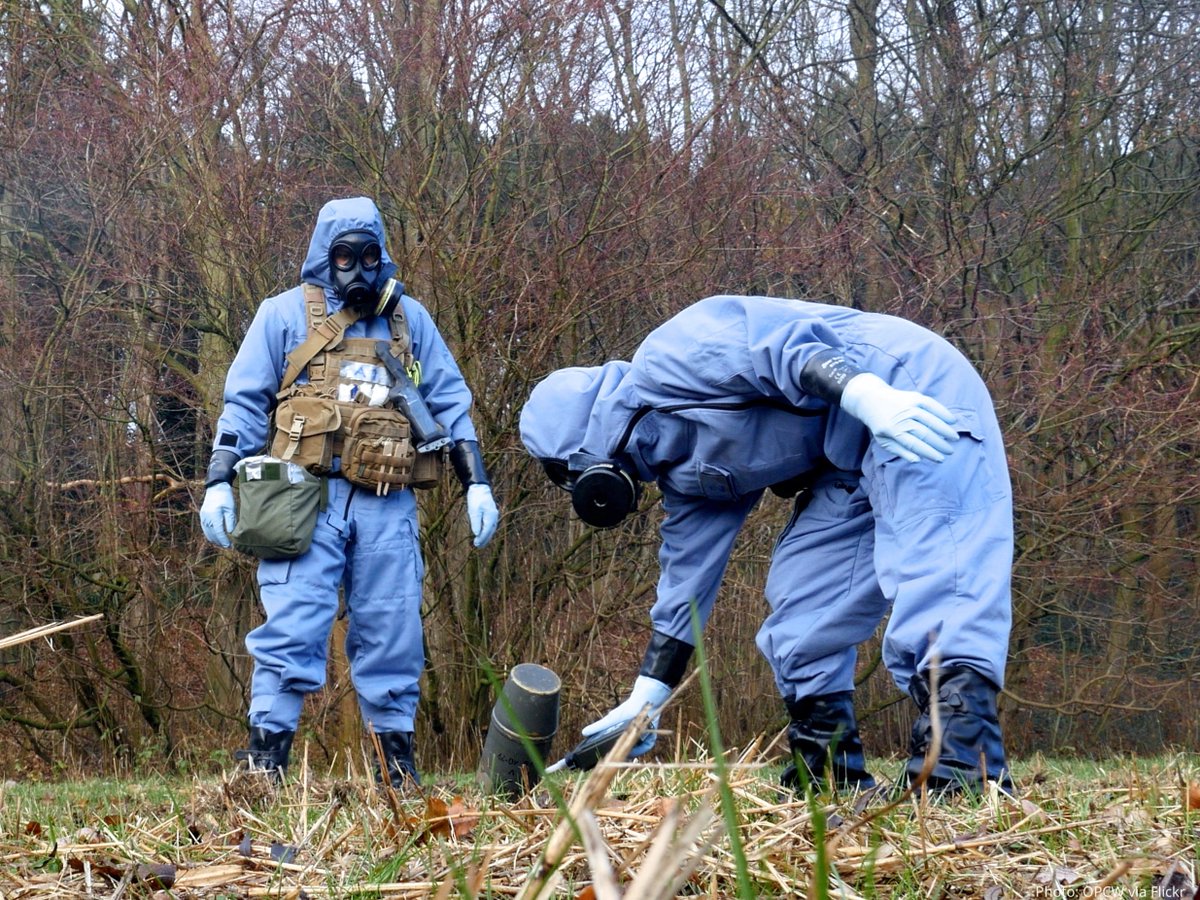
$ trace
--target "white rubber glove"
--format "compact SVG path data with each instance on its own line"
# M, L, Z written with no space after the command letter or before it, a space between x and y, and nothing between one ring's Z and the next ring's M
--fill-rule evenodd
M228 534L233 531L237 521L232 486L226 483L217 483L206 489L200 512L200 518L204 534L209 541L221 547L230 548L231 544Z
M650 730L643 734L638 744L630 751L629 758L640 756L652 748L656 741L660 710L670 696L672 689L663 682L647 676L639 675L628 698L602 718L582 728L581 732L584 737L603 731L622 723L625 727L649 704L651 721Z
M873 373L860 373L849 379L841 396L840 407L863 423L882 447L912 463L921 458L940 463L952 450L951 443L959 439L959 432L953 427L956 417L939 402L919 392L895 389Z
M476 483L469 486L466 493L466 499L468 519L474 536L474 547L480 547L486 545L493 535L498 525L499 512L490 487L485 484Z

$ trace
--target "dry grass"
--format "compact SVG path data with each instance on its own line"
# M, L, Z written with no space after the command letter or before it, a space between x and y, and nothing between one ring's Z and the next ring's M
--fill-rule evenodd
M0 795L0 898L168 896L207 897L568 897L623 898L714 897L1192 897L1200 797L1188 798L1192 760L1186 757L1098 764L1029 761L1018 767L1019 800L998 793L940 803L903 802L889 809L884 796L799 798L779 792L775 771L745 753L725 759L740 841L730 842L715 767L705 761L673 765L600 766L590 774L568 773L551 777L512 805L446 781L404 798L379 792L369 780L318 777L299 762L288 784L276 789L260 776L236 775L174 787L156 799L145 786L108 784L72 793L63 786L7 784ZM895 775L901 762L876 767Z

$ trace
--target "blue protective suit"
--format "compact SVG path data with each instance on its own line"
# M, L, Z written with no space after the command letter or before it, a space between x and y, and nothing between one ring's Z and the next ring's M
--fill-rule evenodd
M522 440L535 458L565 460L573 453L619 459L662 490L661 573L651 617L655 630L691 643L690 604L708 621L738 531L767 488L799 477L813 480L775 545L765 593L771 609L756 638L786 701L853 689L856 645L869 637L891 609L883 643L884 660L897 686L906 691L913 675L937 666L968 665L1002 686L1011 620L1012 500L1003 441L988 391L967 359L940 336L903 319L824 304L764 297L718 296L701 300L651 332L629 362L559 370L537 385L521 415ZM832 349L897 388L926 393L953 411L961 437L943 463L909 462L881 449L863 424L840 408L800 390L800 371L814 355Z
M364 722L378 732L411 732L418 699L418 682L424 663L420 610L424 569L418 538L417 506L411 490L392 491L382 496L356 488L343 479L330 478L328 503L318 520L311 549L296 559L260 562L257 577L267 621L249 633L245 643L255 662L249 723L272 732L295 731L305 694L321 689L325 681L327 645L343 585L349 623L345 647ZM262 302L228 371L213 449L233 450L241 457L261 452L268 439L268 422L286 366L286 356L308 337L301 285ZM454 442L477 439L469 413L473 398L446 344L425 307L408 295L401 297L411 333L412 351L422 368L421 390L434 417L446 428ZM365 197L328 202L320 212L301 272L302 282L323 286L330 315L340 308L329 266L329 247L339 235L356 230L370 231L386 249L383 223L374 202ZM350 325L346 337L392 338L387 320L370 317ZM390 277L396 270L384 248L380 278ZM382 368L371 377L390 380Z

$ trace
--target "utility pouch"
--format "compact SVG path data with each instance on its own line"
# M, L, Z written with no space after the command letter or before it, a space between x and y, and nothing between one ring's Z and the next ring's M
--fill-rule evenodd
M299 556L307 551L311 544L319 511L324 508L327 500L326 480L315 477L299 465L271 457L261 456L248 458L238 463L238 521L230 537L234 549L262 559L287 559Z
M363 406L349 413L341 456L341 474L353 484L374 489L377 494L385 494L394 486L402 488L412 483L416 454L410 436L409 420L396 410L367 406Z
M440 482L446 461L447 452L444 448L426 453L416 453L413 465L411 487L417 489L424 489L436 487Z
M331 398L315 396L295 395L281 402L275 411L275 429L270 447L271 455L281 460L293 462L315 475L324 475L331 471L338 431L342 423L341 413L338 404Z

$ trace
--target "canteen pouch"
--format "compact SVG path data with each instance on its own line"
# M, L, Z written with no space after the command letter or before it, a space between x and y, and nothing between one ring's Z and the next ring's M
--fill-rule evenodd
M341 411L334 400L326 397L295 395L280 403L275 412L275 428L270 448L271 455L281 460L295 463L315 475L325 475L331 471L338 431L342 423Z
M402 488L413 482L413 470L416 454L410 438L410 427L408 419L396 410L367 406L363 406L349 413L341 458L341 474L353 484L374 489L378 493L387 493L392 486Z
M310 547L319 511L324 508L327 497L326 481L311 474L299 465L270 457L251 457L239 462L236 482L238 487L238 516L237 523L230 537L234 549L261 559L273 560L294 558L306 552Z
M446 460L447 452L444 448L427 453L416 453L413 465L411 487L417 489L425 489L435 487L439 484Z

